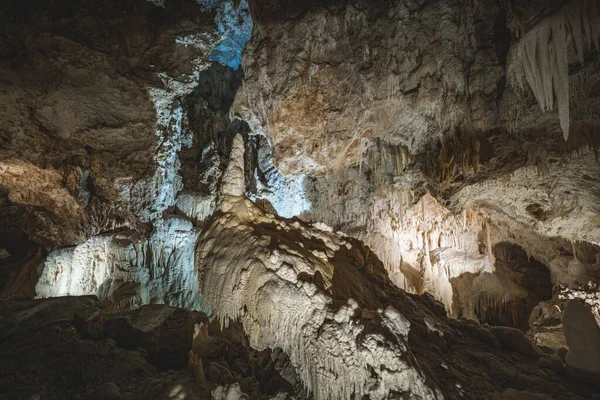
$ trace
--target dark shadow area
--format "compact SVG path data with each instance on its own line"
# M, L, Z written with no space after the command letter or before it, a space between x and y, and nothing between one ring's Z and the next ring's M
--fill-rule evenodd
M506 326L516 328L526 332L529 328L529 320L532 310L542 301L552 299L553 289L549 270L546 265L527 255L523 248L515 244L503 242L494 246L493 251L496 260L494 273L482 272L477 274L466 273L451 280L454 294L453 299L453 312L457 318L475 318L481 323L497 326Z
M215 167L223 171L226 167L233 140L236 134L240 133L244 136L246 145L245 160L246 182L252 182L253 172L258 161L257 145L259 141L249 135L250 130L246 122L236 118L229 119L229 111L237 91L241 84L244 76L241 68L237 70L227 67L215 62L208 68L200 73L199 83L195 90L184 99L183 106L188 118L189 128L193 133L193 143L191 147L182 149L180 155L185 188L189 190L204 194L210 194L210 187L215 184L214 177L210 176L205 179L200 179L203 173Z

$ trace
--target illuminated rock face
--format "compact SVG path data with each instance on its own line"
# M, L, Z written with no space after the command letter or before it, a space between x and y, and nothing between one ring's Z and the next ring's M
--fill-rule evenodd
M333 231L322 224L307 224L296 220L285 220L264 212L244 196L241 166L243 143L240 135L234 139L230 162L222 186L224 190L220 210L199 237L195 260L202 298L223 327L237 321L241 323L252 347L259 349L279 349L286 354L303 383L315 399L342 399L366 396L375 399L385 399L394 394L416 399L437 399L468 395L472 398L488 398L502 379L491 378L481 360L471 358L469 353L482 351L486 354L484 363L492 363L499 375L510 374L512 368L498 351L499 346L510 352L520 352L535 363L543 355L517 330L499 330L493 334L475 323L463 323L449 320L440 304L429 297L412 296L394 287L381 263L370 249L357 240ZM465 383L448 372L467 365L476 369L478 378L469 377ZM239 389L234 387L222 387L215 392L220 398ZM545 392L534 379L528 382Z
M154 38L156 60L143 60L154 63L152 70L135 79L136 87L124 77L116 80L120 87L115 89L110 79L85 85L78 92L70 86L85 84L67 80L48 96L60 98L67 91L86 98L78 103L68 99L73 108L50 110L56 114L51 121L57 132L57 146L71 146L64 156L70 161L81 162L88 167L68 166L63 170L41 169L20 160L14 161L7 155L7 165L0 178L15 206L24 205L38 207L37 214L45 218L47 212L55 214L52 224L34 224L23 226L27 221L17 221L15 228L27 230L33 238L57 245L67 244L76 246L60 248L51 252L41 266L35 295L42 297L73 295L97 295L103 304L113 310L128 309L151 303L167 304L194 310L204 309L198 294L197 278L193 272L193 252L200 224L215 211L220 171L219 159L212 162L211 167L192 178L205 183L206 191L182 191L184 181L195 190L190 174L182 174L179 156L183 149L193 145L194 130L190 128L183 100L200 82L213 79L206 70L216 47L250 34L251 22L245 2L235 8L229 1L212 4L190 2L159 4L164 10L142 0L130 13L141 25L130 32L131 36L143 40L148 35L146 23L162 21L161 37ZM119 49L104 55L102 67L106 69L122 56L119 52L132 49ZM50 57L53 61L74 58L74 49L68 48ZM83 125L93 123L86 120L88 108L93 108L96 130L86 131ZM102 41L78 50L95 54L96 47L105 45ZM123 95L113 98L116 89L131 93L127 107ZM21 142L13 141L9 147L1 149L7 154L18 149ZM39 131L32 130L22 139L36 142ZM128 117L139 119L139 129L131 129ZM91 62L79 74L89 74L97 65ZM125 126L116 132L108 128L122 120ZM78 116L75 121L66 120L63 111L67 114L71 111ZM240 28L237 14L246 12L246 20ZM120 119L111 114L105 115L102 107L110 108L110 112L122 114ZM82 13L89 11L84 4L73 4ZM231 57L241 57L241 48L233 49ZM25 174L37 178L28 180L19 179ZM113 15L116 26L125 23ZM95 104L110 98L110 105ZM142 105L150 108L146 114L140 111ZM19 121L11 120L6 126L18 125ZM81 149L87 156L74 156ZM90 137L101 143L85 142ZM51 151L45 157L59 156ZM137 133L148 136L141 141ZM220 49L221 58L228 51ZM8 79L19 79L18 73ZM121 153L128 155L123 159L119 158ZM37 148L32 148L32 159ZM106 27L96 28L103 32Z
M379 1L350 5L257 0L251 4L255 30L244 55L245 84L238 91L231 111L247 122L252 133L269 143L261 149L274 162L258 166L256 199L267 199L279 216L297 216L308 222L321 222L364 241L379 256L397 287L416 292L429 291L455 315L478 317L477 303L506 311L531 295L528 288L495 269L496 247L508 242L518 246L550 271L551 284L577 288L597 279L600 230L598 217L600 178L597 162L600 102L591 89L599 81L597 51L597 12L594 2L579 0L563 9L555 2L517 2L508 9L491 0L467 5L452 1L412 3ZM575 44L558 55L559 40L547 44L550 30ZM572 243L592 246L594 255L582 261ZM558 112L547 112L555 103L561 106ZM564 129L571 131L567 140L563 139ZM464 293L477 293L472 300Z
M224 327L231 321L241 321L253 347L259 349L279 347L287 354L307 388L318 399L336 399L367 395L375 399L384 399L390 392L407 393L416 398L441 398L441 394L426 385L423 374L413 367L415 362L406 350L410 322L391 305L385 309L361 310L356 300L349 298L336 312L333 307L332 288L335 270L332 260L338 253L349 253L353 245L339 236L296 222L285 222L263 212L244 196L243 139L239 134L234 139L229 165L223 176L221 208L225 213L213 221L199 240L196 262L202 296ZM361 312L370 315L371 322L379 325L379 329L369 333L359 316ZM349 287L359 282L348 282Z
M205 310L198 290L197 277L193 271L194 257L194 249L199 232L187 219L176 216L168 216L155 226L155 231L149 238L134 232L113 235L96 236L78 246L62 249L51 253L42 265L41 275L36 288L37 297L97 295L103 305L114 311L135 308L145 304L162 304L194 310Z
M268 217L247 199L240 198L236 203L229 199L229 212L215 220L200 239L196 260L203 299L225 326L232 320L241 320L253 346L259 349L280 347L289 357L308 389L319 399L350 398L353 393L370 396L375 399L385 398L390 391L411 393L413 397L435 398L441 396L425 384L425 379L415 366L406 348L410 322L393 307L370 311L370 321L380 327L374 332L369 332L359 316L361 312L368 315L369 309L361 310L357 302L351 298L335 312L330 291L335 272L331 259L338 252L349 252L353 245L334 235L295 223L288 223ZM369 371L376 371L373 377ZM226 237L227 245L223 246Z
M330 173L359 159L363 139L394 137L394 143L407 145L413 154L421 150L434 130L434 125L446 127L460 124L474 114L478 125L485 126L493 123L493 109L484 100L497 90L497 83L502 71L501 66L491 61L473 68L468 64L480 59L496 59L492 48L478 48L481 44L493 41L491 28L477 25L474 20L492 9L476 10L470 7L462 8L452 1L423 4L398 2L351 6L282 2L259 0L254 2L255 32L247 46L242 65L250 78L238 94L234 108L235 112L249 112L272 136L277 164L285 174L310 173Z
M560 126L556 115L539 111L537 101L502 84L508 70L519 60L506 56L511 40L499 38L502 29L510 37L514 16L490 0L467 7L454 0L421 4L375 2L367 6L300 4L268 1L142 2L125 10L134 24L123 18L119 4L106 5L105 24L89 26L85 19L71 21L73 32L98 32L89 42L65 41L61 26L30 23L24 30L16 20L6 24L8 31L20 32L6 51L19 69L2 64L7 83L3 108L5 141L0 148L0 185L7 200L0 209L3 236L25 235L48 249L79 244L103 234L131 230L149 239L153 225L160 227L163 214L181 213L200 226L217 208L217 195L234 131L242 131L254 153L243 161L247 196L283 217L323 223L362 240L377 253L397 287L416 292L429 291L456 315L475 315L456 311L452 282L462 275L494 272L494 246L506 242L516 244L551 270L552 284L577 288L593 279L599 265L596 256L580 258L569 242L599 245L600 227L597 216L600 175L594 159L596 100L593 90L598 61L584 52L582 65L568 77L571 93L582 93L570 100L571 134L567 143L551 130ZM581 64L581 40L592 45L597 34L587 28L594 14L590 2L578 1L590 10L575 52L567 54ZM544 5L519 3L519 10L532 18ZM121 26L126 39L116 48L110 32ZM93 7L77 1L72 6L82 15L93 14ZM19 43L33 56L19 60L14 48ZM254 29L239 69L240 51ZM130 65L137 73L123 73L121 65ZM139 43L155 43L147 52ZM568 157L573 149L580 151L579 157Z

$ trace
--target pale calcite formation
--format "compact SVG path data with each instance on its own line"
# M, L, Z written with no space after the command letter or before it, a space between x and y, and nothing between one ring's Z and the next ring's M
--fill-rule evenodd
M230 156L230 161L223 175L221 191L222 196L231 196L236 197L243 196L245 191L244 170L244 143L241 135L237 134L234 138Z
M199 239L195 260L203 299L225 327L232 319L241 321L253 347L259 349L280 347L287 354L304 383L317 399L345 399L367 395L374 399L385 399L390 392L407 393L410 398L442 398L441 394L427 384L406 346L410 323L399 311L389 305L386 309L371 310L361 309L355 299L349 298L346 304L335 307L332 293L335 270L333 260L339 251L347 251L353 246L341 236L296 222L280 220L264 212L243 196L243 172L240 168L243 151L241 136L236 136L230 163L224 176L222 210L226 212L213 221ZM369 323L357 316L367 314ZM350 286L358 283L349 281Z
M457 310L453 280L469 274L481 276L461 284L462 308L472 303L466 315L474 316L477 303L500 309L512 301L528 297L528 292L512 281L494 275L496 245L506 242L518 245L551 271L552 283L576 287L592 278L600 269L599 262L583 262L570 252L568 241L599 244L598 194L599 185L597 117L599 101L591 88L597 87L597 10L593 1L576 0L563 7L543 1L516 1L509 5L488 0L477 2L374 3L362 8L318 4L289 6L266 0L254 1L255 32L244 55L245 82L237 93L231 113L247 121L253 134L267 137L274 166L258 167L267 178L272 168L286 179L274 180L256 197L269 199L280 216L297 216L309 222L321 222L367 243L384 263L393 282L400 288L419 293L429 291L453 313ZM274 201L288 188L294 188L295 198L306 199L298 208L290 195L287 203ZM570 137L566 143L560 132L561 128Z
M212 392L212 400L245 400L250 398L241 391L238 383L230 385L224 386L219 386L215 388Z
M419 195L413 191L386 182L387 175L398 163L402 165L401 156L387 157L383 153L366 159L362 168L346 168L334 176L314 179L308 188L312 209L301 216L307 221L321 221L361 240L373 250L384 264L392 281L398 287L411 292L429 292L445 304L449 311L453 310L453 291L450 280L466 273L492 272L494 268L493 241L489 233L492 228L478 212L468 209L458 215L453 214L429 193ZM378 175L381 182L374 182ZM485 250L480 252L480 244ZM367 177L370 172L374 178Z
M146 304L164 304L194 310L205 310L198 291L197 277L194 272L194 248L199 232L187 219L177 216L168 216L157 224L154 233L148 237L133 232L93 237L78 246L60 249L50 254L42 265L42 272L36 287L37 297L96 295L104 303L114 310L134 308Z
M592 152L585 151L579 156L548 165L542 175L536 166L519 168L509 175L464 187L452 197L453 208L471 207L480 209L496 220L511 220L515 226L521 224L526 226L537 235L550 237L561 236L570 241L586 241L600 246L600 219L598 215L598 197L592 194L599 189L597 185L600 173ZM539 254L533 253L536 257L543 258L543 250ZM537 209L532 211L534 204ZM553 257L549 257L548 264Z
M548 164L543 175L535 165L518 169L511 175L464 186L444 202L423 189L414 190L425 181L425 177L406 163L408 158L388 144L366 144L365 156L358 167L344 168L334 175L310 178L305 190L312 207L300 216L304 221L320 221L361 240L375 252L385 265L391 279L398 287L411 292L428 292L444 303L450 314L475 318L479 311L489 308L504 310L512 303L529 298L528 291L505 275L497 276L495 248L503 242L520 246L527 254L548 267L552 284L575 288L591 280L600 266L596 244L599 236L596 211L596 198L591 195L599 172L591 152L582 152L581 156L570 159L568 166L563 162ZM586 246L588 255L580 255L580 246Z
M555 97L557 105L560 123L564 138L568 139L570 127L569 90L568 40L576 52L580 63L584 65L584 52L586 41L590 49L593 42L597 50L599 40L596 28L597 21L596 0L573 0L566 6L553 14L548 16L530 30L511 48L512 62L507 69L508 77L514 84L523 88L525 78L543 112L554 110Z

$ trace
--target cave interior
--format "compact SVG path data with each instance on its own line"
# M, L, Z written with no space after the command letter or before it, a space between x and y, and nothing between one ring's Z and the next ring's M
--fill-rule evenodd
M600 397L600 0L4 0L0 2L0 399L359 400L410 399L576 400Z

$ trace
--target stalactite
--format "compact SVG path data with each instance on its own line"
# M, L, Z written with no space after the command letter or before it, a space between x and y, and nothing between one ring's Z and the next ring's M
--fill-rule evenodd
M433 174L440 183L449 183L460 170L463 174L472 169L476 174L479 169L479 160L480 144L477 136L477 132L469 129L465 129L457 127L452 133L442 138L441 144L442 146L438 160L438 164L434 166L434 170Z
M365 160L371 172L373 180L376 186L384 184L389 177L397 176L401 174L406 167L412 162L412 157L407 148L401 145L395 145L385 141L380 138L376 138L373 140L362 143L363 148L364 160L359 161L359 173L363 173L363 164Z
M596 161L600 163L600 127L594 123L578 123L571 131L571 135L569 136L567 144L568 148L571 153L575 152L579 155L581 155L583 149L587 148L593 152Z
M567 38L570 37L581 64L584 62L584 43L588 41L589 47L593 43L598 50L598 36L595 28L597 17L595 0L573 0L566 6L553 15L546 17L528 32L524 36L517 44L511 54L512 61L509 65L507 72L510 81L522 89L524 88L523 76L525 78L543 112L554 110L556 100L563 137L568 140L570 125L569 104L568 59Z
M494 271L495 269L495 257L493 253L491 240L490 233L490 229L489 224L485 223L484 227L486 234L486 248L490 265L491 270Z

